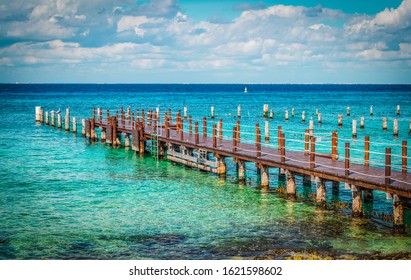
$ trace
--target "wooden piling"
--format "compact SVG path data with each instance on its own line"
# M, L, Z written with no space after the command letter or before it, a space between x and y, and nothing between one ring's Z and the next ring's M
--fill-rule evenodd
M270 139L269 123L268 121L265 121L265 141L269 141Z
M130 148L130 134L126 133L122 134L124 135L125 143L125 148Z
M385 116L382 120L382 126L383 130L387 130L387 119Z
M360 120L360 129L364 129L364 117L361 117Z
M289 117L288 110L285 110L285 120L288 121Z
M242 106L238 105L237 110L237 117L240 118L241 118L241 107Z
M73 117L72 120L72 131L73 133L77 133L77 130L76 117Z
M347 177L350 173L350 144L351 143L347 142L345 144L345 174Z
M369 166L369 158L370 142L370 138L369 136L365 136L364 145L364 164L365 166Z
M206 117L203 117L203 137L207 137L207 121Z
M370 116L373 116L373 107L371 104L370 109Z
M68 108L66 108L65 121L65 129L66 131L70 131L70 109Z
M398 119L394 119L393 124L393 132L394 136L398 136Z
M49 125L49 115L47 110L45 113L45 119L46 125Z
M216 148L217 146L217 129L216 124L213 124L212 129L212 134L213 148Z
M400 115L400 105L397 105L396 114L399 115Z
M353 185L351 186L352 196L352 216L355 217L359 217L363 215L363 207L362 194L362 190L360 187Z
M393 206L394 226L394 232L397 231L400 233L405 233L404 216L404 214L403 205L399 196L398 195L394 195L393 198Z
M350 116L350 107L347 107L346 110L346 115L349 116Z
M223 138L222 127L223 121L221 118L218 123L218 136L219 140L222 140Z
M357 120L353 119L355 120L352 120L352 138L354 138L354 140L357 136Z
M292 195L292 196L296 195L296 188L295 177L295 173L288 170L286 170L286 181L287 179L286 188L286 192L288 195Z
M304 124L305 120L305 111L302 111L302 121Z
M199 142L199 127L198 122L195 122L195 144L197 144L198 146Z
M268 104L264 104L263 109L263 115L265 118L268 117Z
M54 128L55 124L55 112L53 111L51 111L51 126L53 126Z
M82 136L85 137L86 137L86 119L82 119Z
M369 189L363 189L363 192L364 202L367 202L368 203L373 201L373 190Z
M187 107L184 107L183 110L183 115L184 113L183 117L186 118L187 118L187 114L188 110Z
M262 166L261 173L261 186L264 187L268 187L269 185L269 170L268 166Z
M270 110L270 116L269 114L270 119L273 119L274 114L273 110Z
M342 127L343 123L343 115L342 114L338 114L338 126L341 127Z
M407 173L407 140L403 140L402 143L402 174L406 175Z
M315 178L316 184L316 203L322 203L326 201L326 182L324 179L317 177Z
M57 113L58 127L60 130L62 127L62 117L60 113L58 115Z
M309 140L310 138L309 131L307 128L305 131L304 151L304 155L308 155L309 153Z
M215 116L214 115L215 111L214 106L211 106L211 117L213 120Z
M315 167L315 139L312 135L310 138L310 169L314 169Z
M41 109L42 111L41 106L36 106L35 109L35 115L36 121L37 123L41 123L42 122Z
M319 112L318 108L316 108L315 113L316 116L318 116Z
M239 182L244 182L245 180L245 161L241 160L238 160L237 163L237 170L238 178Z
M386 152L385 161L385 184L389 185L391 180L391 148L386 148L385 154Z
M292 108L291 113L291 114L293 118L295 114L294 113L294 108Z
M322 124L322 115L323 114L319 113L317 119L318 117L318 124Z

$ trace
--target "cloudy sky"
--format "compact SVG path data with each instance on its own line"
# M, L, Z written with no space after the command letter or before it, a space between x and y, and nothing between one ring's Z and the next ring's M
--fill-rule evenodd
M0 83L26 82L67 83L411 83L411 0L326 0L321 2L314 0L301 1L287 0L213 0L207 1L181 0L0 0Z

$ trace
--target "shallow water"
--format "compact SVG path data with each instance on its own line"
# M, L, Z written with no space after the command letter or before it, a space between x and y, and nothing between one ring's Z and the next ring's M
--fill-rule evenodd
M295 200L286 199L277 190L283 183L275 170L270 170L270 189L258 188L253 164L247 164L247 185L236 184L235 163L228 159L228 174L226 179L164 161L157 162L148 155L144 158L123 149L114 149L99 143L90 143L80 136L47 126L35 124L34 106L41 106L46 110L71 107L71 114L79 119L91 116L92 107L108 108L113 111L121 106L125 107L152 109L159 106L161 111L171 108L173 112L186 106L195 119L210 115L210 107L215 105L217 118L224 118L224 124L234 123L238 103L242 108L241 128L243 140L251 139L256 121L263 127L262 108L266 103L277 113L270 124L273 129L281 124L289 139L298 139L308 125L308 119L315 116L315 107L323 113L323 124L316 127L316 133L328 133L337 129L337 114L344 113L344 127L339 129L339 138L350 138L351 119L366 116L366 129L359 131L358 139L353 145L361 149L363 136L370 134L372 141L396 145L402 140L409 140L408 127L411 116L411 86L306 86L248 85L249 94L242 93L244 86L238 85L0 85L0 115L2 122L0 135L0 259L214 259L262 257L271 250L285 250L289 251L310 250L338 256L353 254L372 255L411 252L411 234L393 235L391 225L374 214L391 213L391 201L385 199L385 194L377 192L374 196L374 204L366 205L370 218L352 219L348 209L333 210L317 207L307 194L314 192L314 185L304 186L297 177L297 190L299 197ZM401 105L400 136L396 140L392 135L392 121L397 103ZM350 193L341 184L338 200L350 202ZM381 131L382 116L390 118L388 132ZM301 110L306 110L307 123L301 124ZM411 232L409 211L406 211L407 232ZM327 201L333 200L331 188L327 183ZM284 122L284 109L290 110L290 121ZM301 144L289 141L287 147L299 149ZM345 117L346 106L351 106L351 118ZM370 104L374 104L374 116L370 117L368 112ZM386 146L372 145L372 149L382 151ZM296 116L291 118L291 107L295 108ZM323 134L325 144L329 135ZM393 151L400 151L399 147L393 146ZM377 154L372 161L379 161Z

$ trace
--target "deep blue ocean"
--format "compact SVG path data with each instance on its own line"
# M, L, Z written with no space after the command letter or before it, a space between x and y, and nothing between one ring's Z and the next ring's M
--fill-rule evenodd
M224 124L224 136L230 136L236 120L237 106L241 106L241 136L243 141L252 141L256 122L263 128L267 120L275 137L277 126L282 126L287 140L286 149L303 150L303 134L311 117L315 122L315 135L319 137L317 152L330 153L331 131L339 130L339 152L343 154L344 142L351 142L353 161L362 162L365 134L371 137L371 165L384 166L384 147L391 147L394 155L401 155L401 142L407 139L410 156L411 85L249 85L89 84L2 84L0 89L0 259L191 259L284 258L313 254L338 258L391 258L392 254L411 255L411 217L409 209L405 211L406 235L392 234L391 224L380 216L392 216L392 200L387 200L384 193L374 192L374 202L363 205L367 218L352 218L350 208L332 209L332 200L351 203L351 193L341 184L338 198L332 195L331 185L327 184L327 209L316 206L309 193L315 193L315 184L303 185L301 178L297 177L297 199L288 199L277 191L285 183L278 177L278 170L270 169L270 187L266 189L258 186L255 166L247 163L247 182L244 186L237 183L235 164L227 158L228 173L226 178L177 165L165 160L157 161L148 154L143 157L123 148L112 148L99 142L91 143L81 136L81 118L91 118L93 108L98 107L114 112L120 108L154 110L157 106L162 114L170 108L174 114L185 107L196 122L206 115L210 126L221 118ZM65 108L70 107L72 116L77 117L79 135L35 122L35 106L40 106L46 111L61 109L64 117ZM264 119L263 115L264 103L274 112L274 119ZM351 122L354 118L358 121L357 139L351 138ZM393 169L401 170L401 157L393 156ZM399 137L393 137L393 119L399 121ZM388 118L388 130L382 131L382 117ZM339 128L337 124L338 114L343 114L343 126ZM317 124L316 109L322 114L322 124ZM216 119L209 118L211 105L215 108ZM365 117L365 129L359 129L361 116ZM289 110L289 120L285 121L284 110ZM306 115L306 123L301 122L302 110ZM351 115L346 116L346 107L350 107ZM401 109L400 115L396 114L397 104ZM370 105L375 113L370 116ZM272 144L276 145L276 139L272 137ZM290 116L294 107L295 117Z

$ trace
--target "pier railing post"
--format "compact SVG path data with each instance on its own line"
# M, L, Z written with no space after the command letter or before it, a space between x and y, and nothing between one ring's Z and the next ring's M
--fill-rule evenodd
M224 120L220 119L218 125L218 136L219 140L222 140L223 136L222 138L222 127L223 121Z
M256 155L258 159L261 155L261 136L259 126L259 124L256 124Z
M315 139L312 135L310 138L310 168L310 169L314 169L315 167Z
M183 126L183 122L184 121L180 120L180 131L179 129L180 135L180 141L183 141L184 139L184 133Z
M236 139L237 143L240 143L241 142L240 129L240 121L237 121L236 124Z
M281 133L281 162L284 163L285 163L285 134L283 133Z
M217 146L217 139L216 135L217 133L217 129L216 124L213 124L212 129L212 136L213 148L216 148Z
M304 149L304 155L308 155L309 153L309 138L310 140L309 136L310 138L309 134L309 130L307 129L306 128L305 133Z
M277 132L277 136L278 150L282 149L281 148L281 140L282 126L278 126Z
M407 142L408 141L404 140L402 142L402 172L404 175L407 174Z
M192 135L192 116L189 116L189 134Z
M199 143L199 133L198 122L195 122L195 144L198 145Z
M141 122L143 127L145 127L145 113L144 109L142 109Z
M236 131L237 129L235 125L233 128L232 144L232 150L234 153L237 149L237 143L236 139L237 131Z
M170 136L170 131L168 119L166 120L164 125L166 138L169 138Z
M203 117L203 137L207 137L207 121L206 117Z
M369 158L370 142L370 138L369 136L365 136L364 151L364 164L365 166L369 166Z
M386 148L385 154L386 152L385 161L385 184L390 184L391 170L391 148Z
M345 144L345 174L347 177L350 173L350 144L351 143L347 142Z
M332 158L333 160L337 160L338 156L338 132L336 131L335 130L332 134Z

